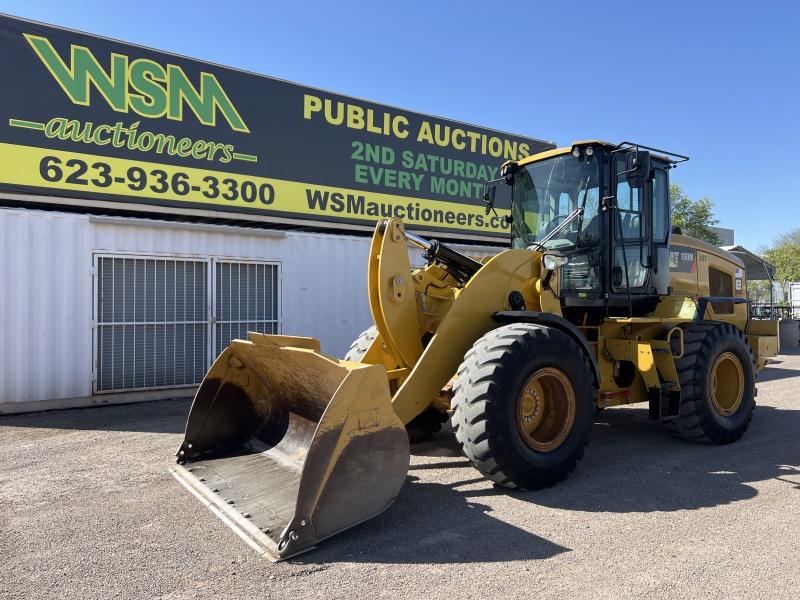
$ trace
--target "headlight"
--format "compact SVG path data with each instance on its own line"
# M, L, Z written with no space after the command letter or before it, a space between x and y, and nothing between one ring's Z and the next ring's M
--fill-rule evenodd
M563 266L567 264L569 259L565 256L553 254L545 254L542 259L544 268L547 270L553 270L559 267Z

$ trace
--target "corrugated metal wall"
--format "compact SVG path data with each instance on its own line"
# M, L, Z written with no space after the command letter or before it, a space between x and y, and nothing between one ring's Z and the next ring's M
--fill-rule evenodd
M92 352L92 287L91 228L87 219L56 213L0 209L0 364L0 397L3 402L14 402L85 396L91 394Z
M280 263L281 333L319 337L324 351L341 357L357 334L371 324L366 294L366 265L370 238L305 232L285 232L203 225L179 224L130 218L111 218L24 209L0 209L0 403L87 397L92 394L93 346L93 267L95 254L248 260ZM474 257L492 253L493 249L469 247ZM412 253L412 264L423 264L419 251Z

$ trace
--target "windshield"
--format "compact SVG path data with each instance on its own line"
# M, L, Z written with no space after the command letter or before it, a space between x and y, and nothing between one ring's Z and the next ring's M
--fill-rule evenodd
M522 166L514 175L512 209L512 247L523 248L539 242L564 222L575 209L583 207L583 214L572 221L565 229L543 244L547 248L559 248L587 244L599 241L601 236L600 216L598 212L599 198L599 167L594 155L576 158L569 153Z

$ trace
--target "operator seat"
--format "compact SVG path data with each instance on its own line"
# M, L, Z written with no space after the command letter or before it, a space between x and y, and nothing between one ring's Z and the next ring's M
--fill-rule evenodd
M582 236L585 241L599 241L601 238L601 221L600 216L596 214L590 219L588 223L583 229Z

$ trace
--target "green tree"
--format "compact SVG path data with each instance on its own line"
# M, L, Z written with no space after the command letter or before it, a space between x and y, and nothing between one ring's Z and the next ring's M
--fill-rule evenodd
M769 281L763 280L759 280L755 281L747 281L747 297L756 302L761 302L765 303L770 301L770 285Z
M672 224L680 227L683 234L717 245L720 241L719 237L713 228L720 222L713 214L713 202L707 197L694 200L684 193L679 183L672 183L670 187L670 200L672 208Z
M794 229L779 235L773 242L771 247L763 251L764 258L775 267L775 278L785 289L787 282L800 282L800 229Z
M774 240L773 244L777 246L777 245L788 244L800 245L800 228L796 228L788 231L780 235Z

